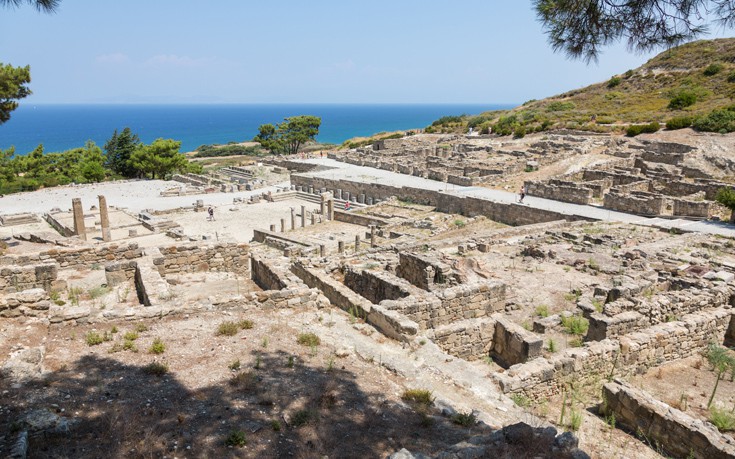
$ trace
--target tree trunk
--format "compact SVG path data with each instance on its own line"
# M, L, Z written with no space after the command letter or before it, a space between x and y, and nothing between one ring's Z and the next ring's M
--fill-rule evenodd
M723 372L719 371L717 375L716 382L711 395L708 402L707 408L709 409L713 401L721 376Z

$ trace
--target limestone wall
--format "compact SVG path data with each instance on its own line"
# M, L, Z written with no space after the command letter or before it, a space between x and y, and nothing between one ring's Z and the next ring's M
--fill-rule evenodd
M512 366L506 373L492 375L505 393L523 393L530 398L538 399L560 393L562 386L573 380L577 384L597 383L611 376L625 376L641 373L654 366L688 357L700 353L712 342L723 342L730 324L731 310L719 309L711 311L692 314L679 321L660 324L645 330L622 336L615 340L608 339L586 343L584 347L567 349L548 359L538 358L527 363Z
M67 249L54 249L31 255L17 256L6 256L0 257L0 266L7 265L17 265L22 266L33 265L43 263L55 262L59 264L60 268L90 267L95 264L103 265L105 263L115 261L129 260L141 257L143 254L143 250L139 248L137 243L129 243L124 245L114 244L96 247L75 248Z
M252 257L251 262L251 278L258 286L265 290L281 290L286 288L286 283L282 280L282 276L278 274L274 268L270 266L266 260L256 257Z
M135 279L135 274L137 267L137 262L133 260L133 261L116 262L105 264L105 275L108 286L112 287Z
M249 277L250 267L249 245L245 244L227 243L220 243L207 246L196 244L177 245L159 248L161 256L155 257L153 261L162 275L202 271L223 271L232 272Z
M394 277L390 278L380 273L367 270L356 271L347 269L344 273L344 285L371 301L374 305L386 300L395 300L408 297L410 293L406 285L400 285L405 282Z
M0 317L10 318L21 316L36 316L47 313L51 305L50 299L48 294L43 288L33 288L26 290L20 291L8 294L0 297Z
M11 293L20 292L26 290L40 288L50 292L54 287L57 280L58 272L58 264L43 263L35 266L0 266L0 293Z
M367 227L371 225L382 226L386 226L388 223L384 220L373 216L363 215L349 211L341 211L334 209L334 220Z
M639 432L647 438L649 442L659 445L668 456L702 459L723 459L735 457L735 441L732 437L722 434L713 426L695 418L656 399L646 392L619 380L603 385L603 398L605 402L602 407L602 412L607 415L614 414L616 422L633 431Z
M496 322L492 349L491 355L496 358L501 365L506 367L512 365L525 362L540 356L544 341L535 334L528 331L519 325L498 316L494 318Z
M589 204L593 194L592 190L581 184L556 180L552 180L547 182L537 181L526 181L524 185L529 196L534 196L577 204L585 205Z
M417 287L430 292L436 285L444 287L449 283L452 276L452 270L450 266L433 257L427 255L405 252L399 252L399 264L396 269L396 275L406 280Z
M604 207L617 211L643 215L662 215L665 207L665 200L662 196L650 195L632 195L622 194L612 190L604 197Z
M709 201L696 201L680 199L675 199L673 202L673 215L678 216L709 218L714 214L714 203Z
M457 322L427 332L428 337L443 350L451 355L467 360L474 360L485 356L489 356L493 345L493 340L495 333L495 321L491 318L483 318L479 319L474 319Z

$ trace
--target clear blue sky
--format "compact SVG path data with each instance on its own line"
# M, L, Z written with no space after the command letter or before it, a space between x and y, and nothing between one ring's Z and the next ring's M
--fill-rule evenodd
M31 66L33 95L24 103L406 103L520 103L532 98L542 98L602 80L640 65L655 54L639 55L627 52L623 44L606 50L597 64L586 65L552 52L528 1L468 0L464 1L428 0L315 1L293 0L269 1L229 0L63 0L57 14L38 13L32 6L0 10L0 62Z

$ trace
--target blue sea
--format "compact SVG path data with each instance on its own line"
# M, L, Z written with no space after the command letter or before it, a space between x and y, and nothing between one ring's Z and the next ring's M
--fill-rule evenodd
M110 138L114 130L130 127L146 144L158 138L172 138L182 142L181 152L193 151L202 144L219 144L251 140L257 133L258 126L265 123L277 123L290 116L313 115L321 117L322 123L317 140L323 143L339 143L356 136L367 136L380 132L426 127L441 116L480 113L484 111L509 108L513 105L493 104L351 105L343 104L195 105L32 105L21 101L20 107L13 112L10 120L0 126L0 150L15 146L17 154L26 154L42 143L46 152L61 151L82 146L89 139L101 146Z

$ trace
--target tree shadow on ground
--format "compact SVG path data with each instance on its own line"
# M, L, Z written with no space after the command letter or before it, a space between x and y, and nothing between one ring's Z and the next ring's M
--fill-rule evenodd
M310 458L327 456L331 458L361 458L382 457L401 448L432 454L487 429L483 424L470 428L455 425L447 418L420 412L383 394L365 392L358 383L356 375L331 362L327 368L311 366L283 352L254 352L254 368L233 370L231 379L218 381L199 390L188 390L173 372L157 375L149 368L124 364L113 359L92 355L83 356L72 365L46 375L44 379L27 383L18 388L11 388L9 380L0 380L1 427L7 432L4 446L9 449L26 413L39 409L55 412L73 422L67 433L31 432L29 439L29 458L172 457L207 457ZM225 444L234 431L243 433L246 444L240 447ZM0 455L8 454L0 446Z

